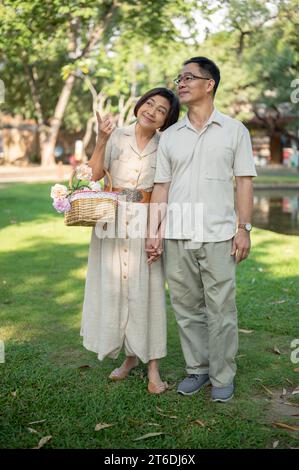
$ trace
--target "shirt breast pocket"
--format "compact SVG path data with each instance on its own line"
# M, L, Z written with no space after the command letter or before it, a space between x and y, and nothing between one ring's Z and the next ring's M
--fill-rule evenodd
M204 174L205 179L210 180L216 180L226 182L231 181L233 176L233 149L227 146L220 146L214 146L207 149L206 159L205 163Z

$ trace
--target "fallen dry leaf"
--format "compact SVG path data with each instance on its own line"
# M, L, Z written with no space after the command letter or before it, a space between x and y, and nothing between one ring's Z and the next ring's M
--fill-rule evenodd
M273 396L273 392L261 383L262 388L270 395Z
M195 423L200 425L201 427L205 427L205 423L202 421L198 419L194 421Z
M299 417L299 414L294 414L290 416L296 417Z
M272 347L274 348L266 348L266 351L279 355L283 354L280 352L280 350L276 347Z
M149 433L142 436L138 438L134 439L134 441L138 441L149 438L157 436L164 434L166 433L163 432L158 432L154 433Z
M52 436L46 436L41 439L40 440L37 447L32 448L34 449L39 449L41 448L52 439Z
M285 396L287 394L287 390L284 388L283 387L281 396Z
M282 299L283 300L279 300L277 301L271 302L272 305L277 304L281 304L286 302L286 300Z
M239 329L238 331L245 334L250 334L254 332L254 330Z
M295 368L294 370L295 372L299 372L299 368Z
M277 440L273 442L272 448L274 449L278 446L279 442L279 440Z
M294 407L299 407L299 404L289 402L285 402L282 404Z
M297 386L292 392L293 395L299 394L299 386Z
M34 429L29 427L28 427L27 426L27 430L31 433L39 434L37 433L39 432Z
M284 379L291 385L293 385L293 382L287 378Z
M86 365L82 365L78 367L78 369L82 369L91 368L91 366L87 364Z
M13 391L15 392L11 392L11 395L14 397L18 396L17 395L17 391Z
M283 423L279 423L280 422L276 423L273 423L273 426L276 427L289 430L295 431L299 431L299 426L291 426L287 424Z
M46 421L46 419L41 420L28 423L28 425L37 424L42 423Z
M108 428L113 426L113 424L109 424L103 423L104 424L98 423L95 427L95 431L98 431L103 429Z
M165 417L169 418L170 419L178 419L178 417L174 415L169 415L159 412L158 413L159 415Z
M144 423L144 426L159 426L157 427L162 426L160 424L156 423Z
M156 407L156 408L158 412L161 416L166 417L172 419L177 419L177 416L166 414L167 412L165 413L162 409L157 406Z
M282 354L278 348L278 347L275 346L273 349L273 352L279 355L281 355Z

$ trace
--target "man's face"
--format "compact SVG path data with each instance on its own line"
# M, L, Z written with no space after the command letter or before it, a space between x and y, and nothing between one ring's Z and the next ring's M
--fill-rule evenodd
M178 77L181 78L180 82L177 86L177 91L179 98L181 104L185 104L187 105L194 104L201 101L205 98L210 94L214 84L214 80L209 79L208 75L206 71L200 69L199 65L195 63L189 63L183 67Z

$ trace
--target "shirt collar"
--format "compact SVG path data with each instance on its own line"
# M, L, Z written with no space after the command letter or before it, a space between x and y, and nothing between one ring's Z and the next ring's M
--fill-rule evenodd
M135 133L135 128L136 122L134 122L134 123L123 128L123 134L129 136L133 136Z
M156 151L158 146L159 140L159 135L157 131L152 138L148 143L141 153L140 152L137 145L136 139L135 128L137 121L132 124L123 128L123 134L131 137L131 141L130 143L131 147L136 154L140 156L144 157L149 155Z
M210 125L211 123L215 123L221 126L223 126L224 117L223 116L215 107L214 109L206 124L206 126ZM197 132L195 128L192 125L189 119L188 114L187 112L186 114L179 122L177 129L178 130L183 129L181 128L186 127L193 131Z

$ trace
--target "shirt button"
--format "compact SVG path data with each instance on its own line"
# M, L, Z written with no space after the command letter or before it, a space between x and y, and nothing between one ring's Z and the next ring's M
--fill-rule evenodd
M134 170L136 171L134 172L139 173L139 170L137 169Z
M122 263L125 265L123 266L127 266L127 263L126 262Z
M128 249L124 249L124 252L128 252Z
M125 275L124 274L123 279L127 279L127 276Z

